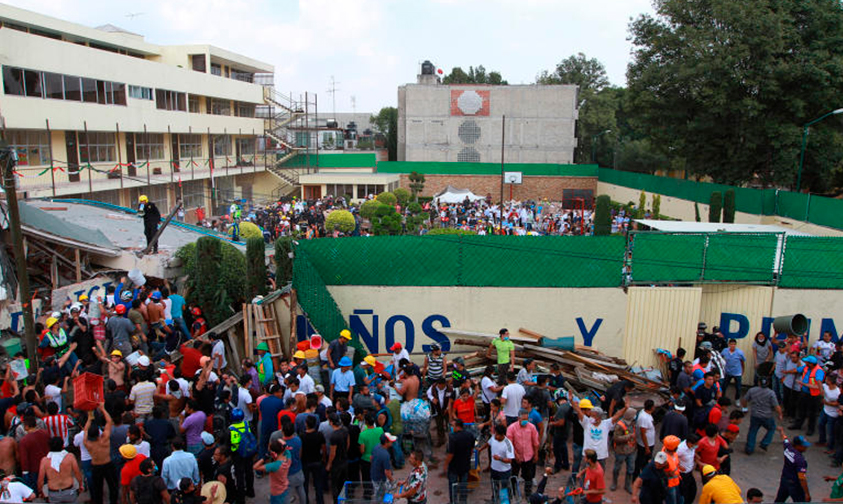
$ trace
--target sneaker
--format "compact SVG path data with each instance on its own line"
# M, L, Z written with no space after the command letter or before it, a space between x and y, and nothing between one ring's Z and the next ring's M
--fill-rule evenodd
M768 446L763 445L759 445L759 448L765 452L769 451L768 450Z

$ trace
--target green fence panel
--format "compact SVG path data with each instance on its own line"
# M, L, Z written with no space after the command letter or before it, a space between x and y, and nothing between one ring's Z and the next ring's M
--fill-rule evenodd
M631 279L633 283L661 283L694 282L700 281L703 275L704 254L706 235L671 234L655 233L635 233L633 239L632 264Z
M779 191L778 196L778 204L777 213L779 216L786 217L802 221L806 221L808 216L808 202L809 196L808 194L785 191Z
M779 287L790 288L817 289L843 289L843 238L835 237L796 237L792 236L786 238L784 250L784 258L779 283Z
M810 196L808 219L810 222L822 226L826 226L838 229L843 229L843 200L836 199L813 195Z
M773 282L778 249L781 235L771 234L709 234L705 254L704 281L721 281L769 284Z
M391 162L379 162L376 169L380 173L410 173L414 171L427 175L501 175L501 163L432 162L391 161ZM580 177L598 177L598 165L584 165L540 163L536 164L520 163L506 163L503 170L521 172L525 176L557 176Z
M555 236L541 237L523 236L462 236L461 241L461 270L459 284L463 286L530 287L614 287L621 284L625 239L620 236L594 237L588 236ZM439 237L426 237L429 241Z
M321 154L317 156L316 154L300 154L283 163L283 167L302 167L306 166L326 168L373 168L376 164L376 154L372 153L344 153L340 154Z

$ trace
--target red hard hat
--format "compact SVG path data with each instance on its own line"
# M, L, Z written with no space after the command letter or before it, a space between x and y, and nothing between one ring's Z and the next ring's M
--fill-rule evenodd
M196 316L200 316L202 313L201 309L199 307L195 307L191 309L191 311L192 315Z
M120 315L122 315L126 313L126 309L125 305L121 304L118 304L115 308L116 313Z

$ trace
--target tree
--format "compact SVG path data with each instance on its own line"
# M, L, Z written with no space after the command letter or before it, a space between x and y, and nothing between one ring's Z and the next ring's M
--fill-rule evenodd
M722 193L715 191L710 195L709 218L709 222L718 223L721 219L722 197Z
M652 209L653 219L659 220L660 216L660 209L661 197L657 194L653 194L652 199Z
M246 257L247 265L248 297L253 297L260 295L265 295L267 291L266 286L267 273L266 272L266 258L265 251L266 245L263 238L248 238L247 243Z
M402 219L393 206L383 204L379 204L372 220L372 229L375 235L396 235L401 234L402 228Z
M385 205L393 206L394 207L397 203L397 198L393 193L389 192L383 192L377 195L377 201Z
M396 197L398 205L399 205L403 208L405 208L411 197L411 193L406 189L402 187L398 187L392 191L393 195Z
M557 84L571 84L579 86L580 93L591 92L597 92L610 85L604 65L595 58L588 58L584 53L580 52L561 61L553 72L543 71L537 78L537 82L544 85Z
M275 252L274 257L276 270L275 275L276 286L280 288L292 281L293 260L290 256L292 253L292 247L293 237L289 236L284 236L279 238L275 242Z
M351 233L356 228L356 223L353 215L349 211L345 210L337 209L328 214L325 223L325 228L328 232L332 232L335 230L347 234Z
M735 215L735 208L736 202L735 197L736 197L734 189L729 189L724 193L723 208L723 223L734 223Z
M183 270L188 278L189 294L187 299L201 307L210 326L219 324L234 313L232 306L239 306L246 296L247 265L243 253L231 244L223 243L215 237L205 236L195 242L183 246L177 253L177 257L186 258L192 255L192 259L185 260Z
M701 222L701 218L700 213L698 202L696 202L694 203L695 213L695 221L697 222Z
M643 191L641 191L639 197L639 202L636 214L637 218L642 218L645 216L646 206L646 193Z
M476 67L469 66L469 72L467 73L460 67L453 67L451 72L442 79L443 84L478 84L505 85L509 83L503 79L500 73L496 71L492 71L487 74L484 66L480 65Z
M610 210L610 205L611 201L609 195L601 195L596 198L596 203L594 219L594 234L602 236L611 234L611 230L612 220Z
M424 174L421 174L413 170L408 177L410 181L410 187L414 201L418 201L418 195L423 191L424 187L425 179Z
M368 200L363 203L360 208L360 216L368 220L372 221L378 208L383 205L380 201L374 200Z
M398 112L396 107L383 107L376 116L371 116L370 121L378 133L383 134L386 140L386 145L388 153L388 161L397 161L397 136L398 128L397 124L398 118Z
M655 0L655 15L642 15L630 25L634 59L626 72L633 113L643 132L665 153L685 160L688 171L696 175L710 176L715 182L735 185L756 179L764 186L794 183L803 125L834 107L843 84L843 11L839 2L828 0L756 0L742 3L729 0ZM842 134L830 131L840 122L832 120L814 126L806 155L804 180L812 189L821 189L843 151Z

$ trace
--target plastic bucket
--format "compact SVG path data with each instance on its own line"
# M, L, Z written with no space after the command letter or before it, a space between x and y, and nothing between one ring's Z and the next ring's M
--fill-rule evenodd
M313 334L310 338L310 348L317 349L321 349L323 342L321 335L317 334Z
M575 340L573 336L564 336L566 337L554 338L550 338L544 337L540 339L540 346L547 348L551 348L563 350L568 351L573 351L575 348Z
M296 346L297 350L305 351L310 349L310 342L306 340L298 342Z
M313 359L316 364L318 365L319 361L319 351L314 349L306 349L308 350L304 350L305 357L308 361L308 365L310 365L310 361Z
M146 279L140 270L136 268L129 271L127 276L135 285L139 287L144 285L146 283Z

